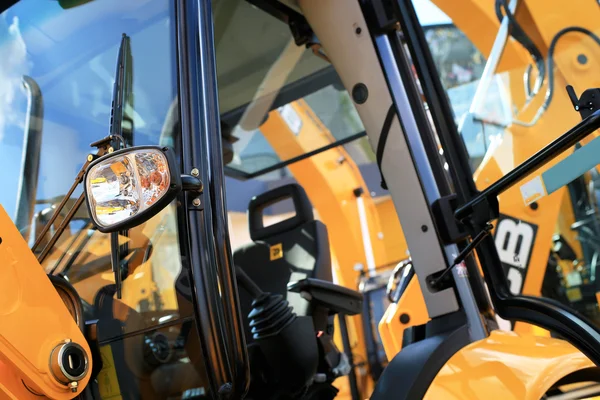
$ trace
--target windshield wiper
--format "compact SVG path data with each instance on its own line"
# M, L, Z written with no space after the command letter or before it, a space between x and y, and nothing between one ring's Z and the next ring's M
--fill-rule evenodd
M123 33L118 53L117 63L111 108L110 129L110 135L118 139L123 147L129 146L133 146L133 119L125 113L127 104L133 107L132 95L133 77L132 67L133 61L129 36ZM125 127L124 122L128 122Z
M112 137L120 138L120 144L125 148L128 144L133 145L133 121L125 117L125 106L132 101L132 57L130 43L130 37L123 33L119 49L113 94L110 125L110 132ZM119 243L119 236L128 237L128 231L110 233L111 259L111 264L115 281L117 298L121 300L122 271L127 268L128 260L125 256L128 254L128 246L127 242L121 245ZM125 130L123 124L127 120L129 123ZM116 149L121 148L118 144Z
M27 91L28 95L26 130L24 135L21 164L20 179L18 187L17 196L15 218L15 224L25 239L29 241L31 225L34 216L39 170L42 135L42 130L44 114L43 99L40 87L34 79L28 76L22 76L23 84Z

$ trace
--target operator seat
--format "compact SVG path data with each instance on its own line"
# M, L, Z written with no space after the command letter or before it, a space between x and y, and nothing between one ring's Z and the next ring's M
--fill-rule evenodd
M349 373L351 369L348 359L336 346L333 340L333 319L335 314L346 315L357 315L362 307L362 294L332 283L332 269L327 230L324 224L314 219L311 203L302 187L296 184L287 184L251 199L248 212L251 243L234 252L240 305L247 342L251 373L251 383L247 398L265 400L301 398L308 400L332 400L339 391L332 384L335 379ZM292 200L295 212L294 216L269 226L264 226L263 217L266 207L288 198Z
M303 188L297 184L287 184L250 199L248 212L250 236L253 242L236 250L233 255L235 265L239 267L265 292L282 295L289 303L298 317L311 315L311 305L298 293L288 292L287 284L307 278L314 278L332 282L332 270L327 229L323 223L314 219L312 206ZM293 201L295 216L269 226L264 226L263 213L266 208L288 198ZM239 296L241 310L248 343L253 342L247 316L252 310L252 298L248 292L240 287ZM325 321L316 321L315 326L327 323L325 315Z

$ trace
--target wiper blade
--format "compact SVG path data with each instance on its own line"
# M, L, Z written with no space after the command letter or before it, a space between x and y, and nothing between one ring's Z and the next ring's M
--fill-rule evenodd
M132 71L133 61L129 36L123 33L118 53L117 65L113 90L113 97L111 106L110 135L120 140L120 145L124 147L133 145L133 120L127 115L126 110L127 103L133 108L133 98L132 93L133 75ZM119 148L119 145L114 148Z
M131 104L132 96L132 58L130 42L130 37L123 33L119 49L113 94L110 124L110 132L112 137L119 139L120 143L115 145L116 149L133 144L133 121L125 118L125 107L128 103ZM115 281L117 298L121 300L122 272L122 263L127 263L127 260L121 257L128 252L128 244L119 245L119 235L127 237L128 231L112 232L110 241L111 247L111 264ZM130 122L124 130L124 121Z

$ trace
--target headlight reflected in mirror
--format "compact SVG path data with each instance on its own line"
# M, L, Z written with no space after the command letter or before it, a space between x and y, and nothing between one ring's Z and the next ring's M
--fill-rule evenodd
M179 176L172 173L172 156L163 148L145 146L122 150L103 157L90 165L85 178L85 187L89 210L99 230L106 232L125 225L129 221L136 221L141 224L142 215L147 215L147 219L162 209L167 203L173 199L181 187Z

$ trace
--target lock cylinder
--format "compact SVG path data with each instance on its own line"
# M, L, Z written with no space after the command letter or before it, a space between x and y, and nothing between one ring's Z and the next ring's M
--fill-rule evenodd
M56 346L53 350L50 357L50 368L55 379L60 383L69 386L73 392L77 391L77 382L83 379L87 375L89 363L87 354L83 348L79 344L67 341Z

